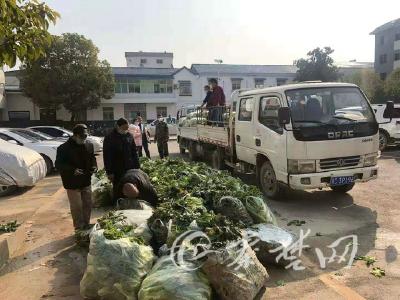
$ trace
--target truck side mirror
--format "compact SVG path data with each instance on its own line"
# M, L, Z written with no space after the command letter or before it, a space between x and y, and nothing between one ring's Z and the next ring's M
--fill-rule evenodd
M387 101L385 111L384 109L383 117L385 118L392 119L394 116L395 109L394 108L394 102L392 101Z
M290 123L290 111L289 107L280 107L278 111L278 117L279 123L282 127L283 126Z

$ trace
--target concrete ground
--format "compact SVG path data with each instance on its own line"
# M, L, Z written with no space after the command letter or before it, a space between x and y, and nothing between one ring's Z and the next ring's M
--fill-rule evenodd
M300 259L304 270L298 271L269 267L270 281L261 298L269 299L400 299L400 261L397 254L400 249L400 210L398 201L400 200L400 149L393 148L383 153L379 162L380 170L379 178L374 181L358 185L347 195L338 195L329 191L297 192L290 192L280 201L268 201L270 208L274 211L281 226L298 233L300 229L312 231L303 243L310 247L304 250ZM16 219L25 224L26 235L20 248L0 271L0 299L10 300L31 299L81 299L79 295L79 283L85 268L86 252L74 244L72 223L67 200L58 176L54 175L47 178L31 189L21 191L16 195L0 199L0 222ZM370 274L372 267L367 267L363 261L355 261L352 267L346 267L347 261L340 263L328 263L326 269L321 269L315 250L320 247L325 256L330 256L331 252L327 246L341 237L355 234L358 238L358 255L367 255L376 257L377 261L373 266L380 267L386 271L386 276L380 279ZM180 156L177 144L173 140L170 144L170 151L173 156ZM338 255L342 254L347 244L350 250L353 245L346 239L338 249ZM306 221L302 226L286 226L290 220ZM103 212L93 211L93 221ZM151 143L151 154L156 154L156 146ZM252 183L252 177L243 179ZM98 156L100 167L102 158Z

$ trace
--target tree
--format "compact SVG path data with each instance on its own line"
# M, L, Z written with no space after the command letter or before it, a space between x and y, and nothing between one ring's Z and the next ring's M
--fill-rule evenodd
M48 29L50 23L54 24L59 17L58 13L51 9L44 3L39 3L35 0L34 1L16 0L0 0L0 67L4 64L14 68L17 58L22 62L37 59L45 53L45 49L51 42L51 36Z
M99 106L102 98L109 99L114 95L114 79L109 62L98 60L98 55L99 51L92 41L81 35L74 33L67 33L60 36L55 36L50 46L47 50L45 56L34 62L28 62L21 67L22 71L20 77L22 86L26 95L32 98L32 101L40 107L46 109L58 109L62 104L71 114L71 121L74 121L79 113L88 109L93 109Z
M395 102L400 103L400 68L395 70L394 70L386 80L385 85L385 92L387 99L387 100L391 100Z
M353 83L359 86L364 92L372 103L384 103L385 99L384 92L384 82L380 79L379 75L372 70L366 69L348 76L344 77L343 80L345 82Z
M302 58L294 62L298 69L296 79L298 81L310 81L314 80L329 81L336 81L338 78L338 71L337 67L333 65L334 61L330 55L335 51L329 47L324 47L323 49L319 48L319 47L307 53L308 58Z

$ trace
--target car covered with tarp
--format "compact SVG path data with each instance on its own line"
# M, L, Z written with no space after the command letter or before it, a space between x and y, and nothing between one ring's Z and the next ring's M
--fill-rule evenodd
M22 146L15 145L6 141L0 140L0 196L4 196L12 192L18 187L34 186L36 182L46 177L47 169L45 161L41 155L35 151Z

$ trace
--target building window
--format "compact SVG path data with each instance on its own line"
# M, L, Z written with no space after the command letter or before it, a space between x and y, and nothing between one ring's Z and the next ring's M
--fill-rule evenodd
M140 93L140 80L135 80L130 78L129 80L128 78L128 92L131 93Z
M380 45L384 45L385 40L383 34L380 38Z
M146 104L142 103L126 103L128 104L124 104L124 117L130 121L131 122L132 122L138 117L136 116L141 116L145 121L146 119Z
M395 52L394 57L394 61L399 61L400 59L400 52Z
M163 64L163 59L157 59L156 62L158 64Z
M379 59L380 63L380 64L384 64L387 63L387 54L384 54L380 55Z
M233 78L231 79L232 85L232 91L237 90L241 88L241 83L242 79L240 78Z
M179 96L192 96L192 85L191 81L179 81Z
M8 112L9 120L12 121L29 120L30 120L30 112L28 111L10 111Z
M162 117L167 117L167 107L156 107L156 110L157 116L160 115L162 115Z
M400 40L400 33L397 33L395 36L395 41L396 41Z
M286 78L277 78L277 86L285 85L287 83L288 79Z
M141 60L140 58L140 64L146 64L147 63L147 59L142 58Z
M112 107L103 107L103 120L108 121L114 120L114 108Z
M280 107L281 107L279 98L277 97L264 97L260 99L259 118L259 122L263 125L276 132L281 133L282 133L282 129L279 123L278 112Z
M253 108L253 98L245 98L240 100L239 115L238 119L240 120L238 121L250 121L252 120Z
M380 76L381 80L385 80L387 76L387 74L385 73L380 73Z
M172 93L172 87L173 85L172 80L158 80L154 81L154 93L164 93L162 94L168 93Z
M263 88L264 86L265 79L263 78L256 78L255 81L255 88Z

